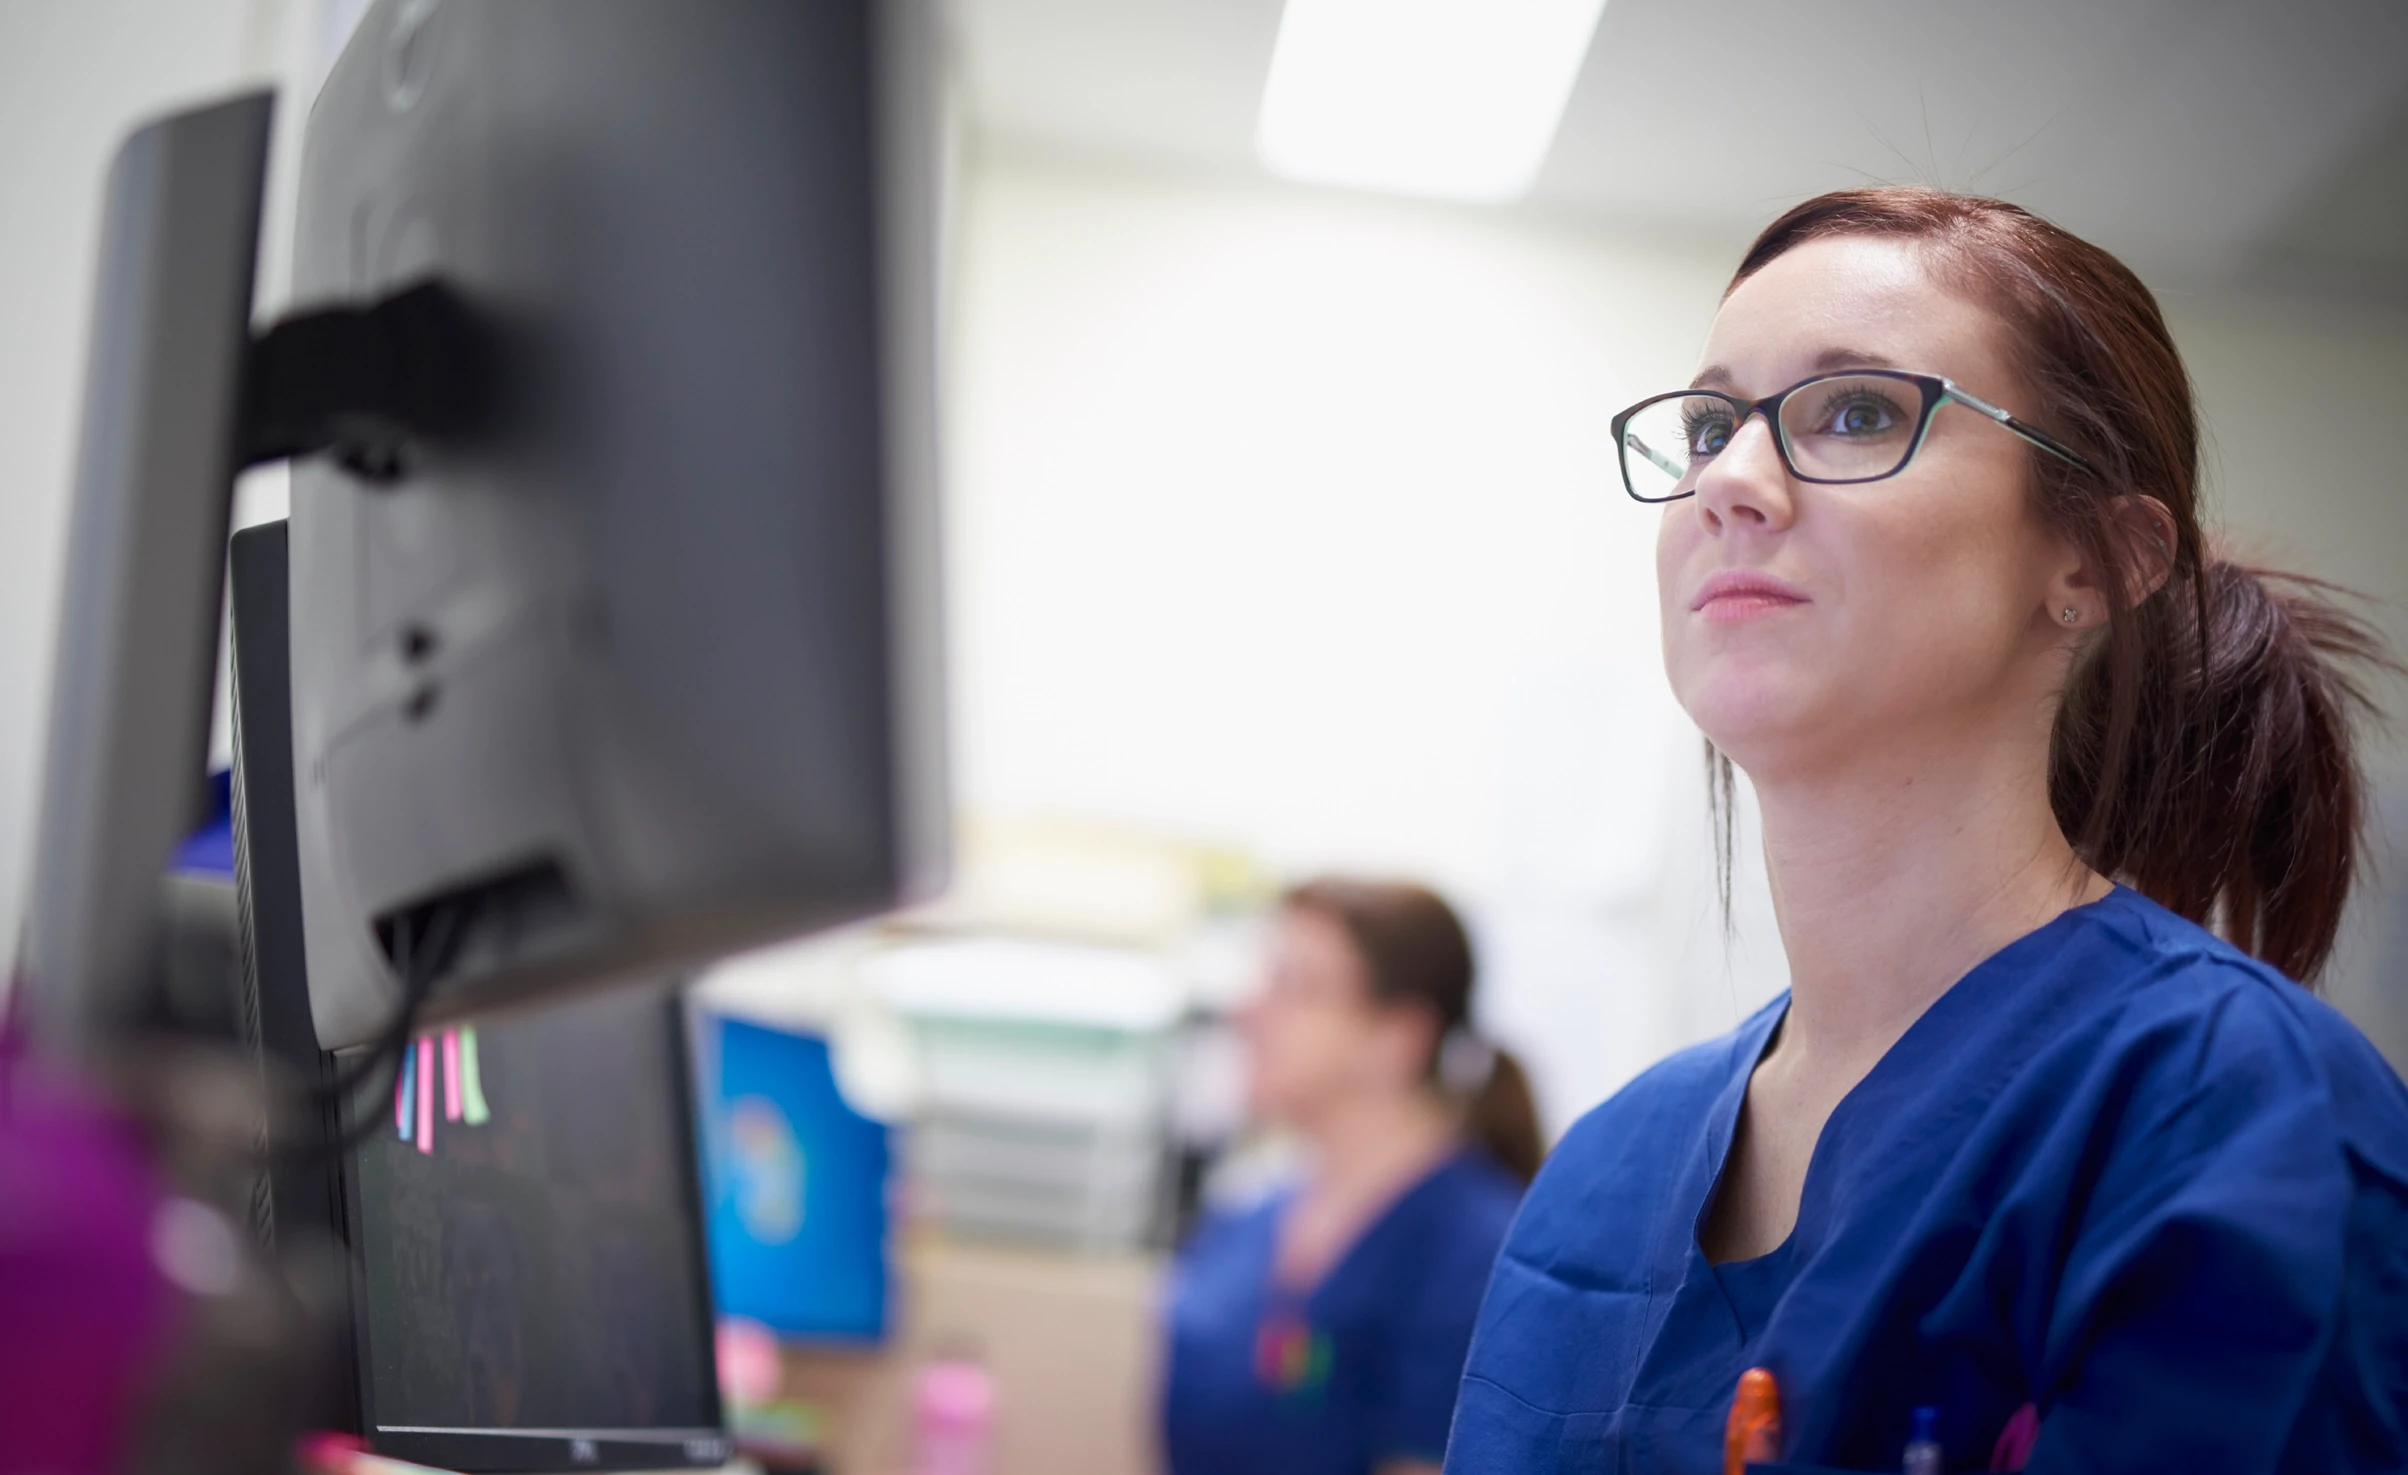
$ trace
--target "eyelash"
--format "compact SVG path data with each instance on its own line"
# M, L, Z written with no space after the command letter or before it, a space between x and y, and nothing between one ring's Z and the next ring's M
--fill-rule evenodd
M1730 413L1726 408L1709 411L1697 411L1685 412L1682 419L1683 445L1694 448L1697 444L1699 433L1710 426L1719 425L1724 429L1726 434L1730 433Z
M1888 415L1897 426L1905 426L1912 418L1906 409L1886 396L1864 389L1850 391L1838 391L1826 399L1813 423L1827 427L1837 414L1843 410L1860 406L1876 409Z

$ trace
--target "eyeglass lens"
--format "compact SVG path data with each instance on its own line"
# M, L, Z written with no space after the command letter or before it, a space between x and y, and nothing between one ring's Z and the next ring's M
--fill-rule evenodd
M1848 481L1876 479L1900 471L1914 450L1922 412L1922 398L1913 383L1876 376L1839 375L1810 381L1794 390L1780 405L1780 428L1793 468L1802 477L1815 480ZM1621 453L1629 489L1644 501L1666 500L1693 492L1696 475L1728 446L1739 430L1737 406L1719 396L1700 393L1656 399L1634 413L1625 425Z

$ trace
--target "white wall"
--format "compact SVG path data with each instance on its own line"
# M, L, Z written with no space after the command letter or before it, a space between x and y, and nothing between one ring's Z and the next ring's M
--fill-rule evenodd
M1727 949L1712 919L1697 741L1660 677L1651 557L1654 520L1617 492L1604 420L1619 405L1687 377L1735 249L1656 242L1490 214L987 153L970 169L950 391L961 791L972 805L1114 818L1241 844L1288 870L1345 865L1425 874L1453 890L1479 915L1493 1027L1534 1060L1555 1126L1667 1049L1725 1028L1785 978L1751 845L1736 937ZM2210 489L2247 541L2408 607L2408 504L2388 406L2408 384L2408 324L2177 294L2169 303L2211 420ZM2408 1008L2384 1001L2408 946L2392 947L2380 895L2358 927L2334 992L2398 1055Z
M1720 289L1721 260L1482 216L1264 186L1203 184L986 158L969 170L950 386L957 690L962 792L975 806L1114 818L1239 844L1292 872L1333 865L1425 874L1477 910L1489 963L1491 1024L1536 1066L1557 1123L1674 1043L1725 1027L1780 984L1778 953L1754 935L1729 969L1713 936L1698 740L1660 678L1652 555L1655 517L1620 495L1604 419L1616 406L1686 378Z
M2197 388L2204 424L2203 464L2208 505L2242 553L2339 582L2373 598L2372 612L2397 642L2408 641L2408 451L2397 434L2408 389L2408 314L2168 294L2167 313ZM2407 733L2382 739L2377 752L2387 765L2408 757Z

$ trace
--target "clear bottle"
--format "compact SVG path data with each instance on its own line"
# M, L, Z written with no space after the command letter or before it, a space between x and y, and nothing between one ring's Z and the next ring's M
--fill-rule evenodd
M1944 1475L1943 1452L1936 1431L1938 1410L1934 1407L1922 1406L1914 1409L1912 1415L1912 1436L1905 1447L1902 1464L1903 1475Z

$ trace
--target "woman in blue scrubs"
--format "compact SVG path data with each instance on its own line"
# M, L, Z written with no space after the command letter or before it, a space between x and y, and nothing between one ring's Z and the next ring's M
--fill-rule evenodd
M1474 962L1463 927L1444 901L1418 886L1324 880L1291 891L1276 923L1263 993L1242 1018L1255 1114L1294 1130L1308 1150L1303 1181L1244 1212L1207 1219L1180 1253L1170 1285L1163 1427L1172 1475L1393 1475L1438 1469L1473 1324L1495 1255L1541 1153L1531 1096L1518 1065L1468 1033Z
M1459 1400L1449 1471L1717 1471L1741 1373L1765 1368L1779 1391L1778 1469L1896 1470L1923 1408L1947 1470L2332 1472L2408 1469L2408 1091L2360 1034L2305 987L2328 957L2358 856L2361 797L2349 726L2375 639L2318 584L2232 564L2210 550L2198 521L2198 430L2185 371L2149 291L2113 257L2007 204L1922 190L1879 188L1819 197L1781 217L1752 246L1718 312L1694 383L1615 418L1628 492L1662 507L1658 559L1666 667L1677 696L1725 761L1752 779L1792 988L1731 1034L1663 1061L1573 1128L1540 1175L1494 1272Z

